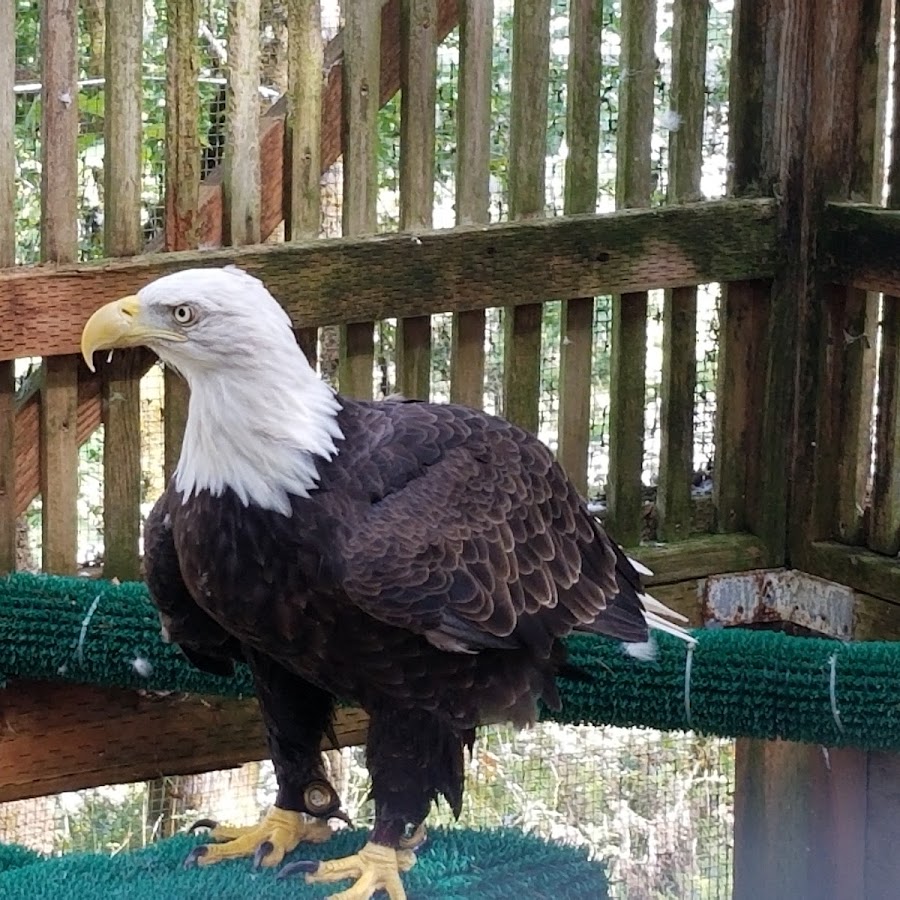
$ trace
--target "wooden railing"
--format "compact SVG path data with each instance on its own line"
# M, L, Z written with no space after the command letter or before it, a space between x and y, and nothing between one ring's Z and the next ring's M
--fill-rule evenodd
M220 265L233 262L260 276L288 311L298 329L334 324L349 325L384 318L401 310L413 317L443 312L467 313L515 301L516 306L614 293L630 297L646 290L771 277L776 259L774 205L767 200L715 202L617 213L525 221L520 223L354 239L249 246L241 249L177 252L64 267L30 267L0 272L0 319L23 323L0 340L0 359L28 355L71 354L77 351L81 327L101 298L123 296L165 272L193 265ZM670 418L680 421L693 418L693 391L668 407ZM637 507L631 526L638 531L642 510ZM634 490L640 492L640 470L636 472ZM573 474L584 482L586 468ZM518 341L514 337L509 352L515 353ZM82 371L82 383L93 383ZM640 331L633 340L646 340ZM131 441L139 447L139 433Z

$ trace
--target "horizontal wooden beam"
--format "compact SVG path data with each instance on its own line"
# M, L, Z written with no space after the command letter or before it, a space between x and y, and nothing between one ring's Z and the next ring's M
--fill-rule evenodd
M900 641L900 604L858 591L854 591L853 630L852 636L854 640L861 641L867 640Z
M856 590L900 605L900 561L893 557L884 556L865 549L831 541L812 542L808 547L804 559L804 568L812 574L846 585Z
M269 758L257 701L167 694L162 696L114 688L46 682L11 681L0 692L0 802L110 784L148 780L157 777L204 772ZM335 722L335 733L341 746L364 743L368 718L358 709L340 709ZM331 749L330 740L322 748Z
M655 573L644 580L648 586L662 585L707 577L711 575L741 572L764 568L766 564L764 542L752 535L740 533L730 533L695 537L669 544L644 545L627 549L627 553Z
M824 278L828 281L871 291L900 296L900 210L890 210L865 204L833 203L828 205L825 215L825 227L820 231L819 260Z
M254 246L213 251L175 252L77 265L22 267L0 271L0 358L78 353L81 328L100 302L135 292L153 278L188 267L236 264L261 278L285 307L298 328L446 312L745 279L767 278L773 274L777 255L774 204L768 200L748 200L705 203L419 233Z

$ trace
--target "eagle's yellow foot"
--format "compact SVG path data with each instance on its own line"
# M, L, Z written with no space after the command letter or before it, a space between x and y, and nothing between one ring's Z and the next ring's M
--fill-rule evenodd
M204 866L227 859L249 856L254 857L254 866L274 867L302 841L321 843L332 837L332 830L325 822L309 819L300 813L274 807L257 825L246 827L222 826L208 820L201 820L192 827L213 826L210 835L213 839L225 843L201 845L193 849L184 862L185 867Z
M306 883L328 883L352 878L357 880L348 890L329 896L329 900L368 900L379 890L385 890L390 900L406 900L406 894L400 878L400 873L409 871L417 860L412 850L395 850L389 847L369 842L357 854L344 858L320 862L306 860L289 864L282 869L278 878L289 877L300 872L306 873Z

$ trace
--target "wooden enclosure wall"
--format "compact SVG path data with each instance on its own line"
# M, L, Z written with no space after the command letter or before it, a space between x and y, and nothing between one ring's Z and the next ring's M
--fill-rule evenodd
M8 268L0 274L0 351L5 434L16 452L4 455L2 568L13 565L15 517L41 492L44 569L62 573L75 570L77 448L102 421L104 428L104 576L138 578L141 493L139 379L153 360L144 352L120 353L94 378L75 356L81 327L94 307L176 267L237 262L260 276L294 318L300 342L312 357L321 326L341 326L340 389L353 396L372 396L373 321L397 316L397 383L404 395L428 397L432 313L453 312L450 396L479 406L484 374L485 308L505 310L503 413L526 428L537 429L543 304L562 299L559 456L578 486L586 490L595 296L614 294L607 522L621 544L638 546L648 508L642 477L648 289L666 288L662 407L662 454L656 508L658 534L683 550L662 554L663 570L698 578L726 567L744 570L766 561L739 508L749 470L742 456L754 429L726 422L717 438L723 459L742 458L716 473L719 508L701 527L741 536L698 537L691 497L697 284L771 278L775 273L774 205L765 199L700 203L708 4L694 0L675 5L672 88L683 124L671 132L668 204L650 208L656 2L624 3L622 65L640 74L620 81L616 199L621 212L597 218L600 48L604 5L598 0L572 0L567 94L565 217L546 219L545 181L551 4L545 0L518 0L514 13L511 96L509 222L489 226L492 3L440 0L372 0L348 5L339 38L323 47L319 3L291 5L288 93L263 118L257 113L259 3L247 0L230 7L224 163L200 182L197 2L173 4L169 13L166 97L166 207L164 236L139 257L141 4L117 4L106 22L106 134L104 246L107 263L72 265L76 105L52 102L75 83L75 47L54 38L41 46L47 83L43 142L46 260L65 266ZM455 230L433 231L435 56L438 43L456 26L460 36ZM399 89L401 93L400 236L371 238L376 229L377 108ZM342 150L344 240L319 241L320 175ZM165 374L166 470L175 467L186 412L186 390L176 375ZM44 357L39 388L15 398L9 360L33 355ZM47 1L44 15L74 16L70 0ZM288 241L262 245L283 221ZM736 380L723 367L725 389Z
M77 449L101 422L105 426L105 577L139 576L140 428L138 380L153 361L143 352L121 353L93 377L76 357L81 326L99 302L132 292L157 275L191 265L237 263L262 278L292 317L300 343L312 358L322 326L341 328L340 390L359 397L373 394L374 322L398 318L397 382L409 397L429 395L431 315L452 312L451 397L478 406L484 380L485 309L504 309L504 414L529 429L537 427L542 312L549 301L562 301L559 456L578 486L586 488L596 297L612 294L610 465L605 516L612 535L653 568L657 593L701 623L698 581L712 574L788 565L847 584L857 592L855 638L900 636L900 312L900 148L894 143L886 208L880 209L891 1L737 0L729 109L731 180L728 199L702 201L700 182L708 1L675 0L672 95L681 123L670 135L667 203L651 207L656 0L621 0L622 77L618 99L616 212L597 216L600 38L606 9L602 0L570 0L565 217L544 216L550 0L516 0L513 36L509 222L489 225L492 11L491 0L366 0L347 4L341 35L324 46L316 0L291 3L288 93L261 118L257 109L259 0L231 4L225 160L201 182L196 89L198 0L170 4L166 101L166 217L163 237L142 248L138 205L142 41L140 0L111 3L106 23L105 261L74 263L77 44L74 0L42 0L42 257L47 265L14 267L15 228L13 3L0 3L0 569L14 569L16 518L39 492L42 499L44 569L62 573L75 570ZM722 283L712 534L695 534L691 491L697 286ZM458 26L460 37L455 228L433 231L435 55L439 41ZM646 503L642 482L648 290L665 289L660 472L655 501L660 545L640 546ZM376 112L401 89L400 234L376 234ZM320 176L342 158L343 238L320 240ZM186 389L175 376L166 376L166 469L176 462L186 411ZM13 360L42 356L41 374L24 395L15 395ZM900 82L895 82L893 122L900 116ZM270 240L282 222L287 241Z
M17 516L40 495L44 569L71 573L76 563L77 449L102 422L105 432L104 575L130 579L139 576L140 497L139 379L153 360L144 352L121 353L93 377L75 356L79 329L95 305L174 267L237 261L258 273L293 315L303 347L313 356L320 326L342 326L340 388L357 396L372 395L373 320L397 316L397 383L403 394L428 395L432 313L453 312L450 398L479 405L484 377L485 308L505 309L504 413L532 430L537 423L543 303L562 299L558 455L577 485L586 488L596 296L613 294L609 465L605 517L612 534L630 548L641 543L648 503L642 477L648 289L665 287L660 467L654 502L657 537L694 564L698 577L718 571L723 556L737 569L790 563L853 586L863 596L900 601L896 476L892 270L876 244L870 266L847 243L894 220L869 208L830 206L816 235L833 280L848 286L828 291L820 331L832 356L819 360L805 419L818 433L816 460L794 454L791 317L771 319L770 284L784 260L783 230L767 188L775 179L763 111L785 93L760 77L772 42L738 3L734 67L730 103L733 200L700 202L708 2L684 0L674 5L671 96L681 124L670 132L667 204L650 208L656 2L632 0L621 7L622 67L617 128L617 213L597 219L544 219L546 123L547 66L550 4L541 0L516 3L512 62L509 223L480 230L489 220L492 4L441 0L356 3L339 37L324 47L317 3L292 6L289 90L262 118L254 101L259 67L254 3L232 9L224 163L201 181L195 3L174 4L168 22L165 230L143 249L139 216L142 62L141 5L117 3L106 20L104 250L111 263L74 266L77 108L69 99L77 77L77 47L48 26L41 46L47 101L42 107L42 254L49 267L12 267L15 239L13 53L4 53L0 137L3 155L0 311L0 568L14 566ZM565 214L591 216L597 206L601 0L572 0L567 86ZM696 543L696 503L691 494L697 283L723 282L712 508L700 528L750 538ZM863 30L858 84L860 103L853 174L835 199L881 198L888 26L874 0ZM454 27L460 34L456 207L461 232L431 233L434 180L435 50ZM377 107L401 92L400 225L425 237L364 240L374 233ZM319 176L342 158L344 241L316 241L321 214ZM186 388L166 373L166 470L174 468L186 411ZM12 359L43 356L41 374L15 395ZM45 20L72 25L73 3L46 2ZM868 615L895 631L893 608L876 605ZM200 256L158 254L224 245L247 250L203 250ZM290 243L262 247L282 223ZM5 45L13 46L14 17L8 10ZM811 472L816 485L790 493Z
M896 484L893 292L900 293L890 243L896 221L887 210L824 201L881 197L890 5L868 0L862 22L841 48L849 89L840 95L855 128L851 147L830 163L836 184L816 201L816 277L792 283L786 258L800 250L779 193L785 162L773 150L774 105L798 102L779 78L761 76L778 58L777 15L736 6L730 101L730 198L703 202L700 191L709 3L681 0L673 6L671 100L680 122L669 134L666 202L650 206L656 2L633 0L622 4L616 190L618 212L597 216L602 0L572 0L566 94L565 216L545 217L546 118L547 66L550 0L518 0L514 13L511 93L509 222L490 225L492 3L448 0L375 0L354 4L338 37L324 44L318 2L291 5L288 91L263 117L257 113L259 8L250 0L231 9L224 162L200 181L197 3L173 4L168 20L165 229L142 248L139 214L142 60L141 3L116 4L106 21L104 261L76 265L73 232L77 111L68 99L78 76L76 45L48 26L40 48L46 80L42 124L42 266L14 266L13 53L5 53L0 108L0 204L0 507L0 570L15 567L16 519L37 495L42 499L43 568L62 573L75 570L77 447L104 424L104 576L138 578L141 513L139 380L153 361L144 351L120 353L94 377L76 357L81 326L95 306L176 268L237 262L260 276L293 317L301 345L314 358L322 326L341 328L340 389L359 397L373 394L373 321L397 317L397 387L410 397L429 395L431 314L453 313L450 398L479 406L484 382L485 309L504 308L504 414L531 430L537 424L543 304L561 300L558 455L576 484L586 489L597 296L612 295L611 395L606 524L615 538L658 567L654 583L673 585L691 617L701 620L695 581L710 574L789 564L848 584L858 592L858 636L900 634ZM722 283L712 511L700 517L691 490L698 284ZM432 231L436 47L455 28L459 28L455 228ZM653 503L659 547L640 547L649 503L642 479L648 290L664 288L660 467ZM377 108L400 91L400 235L376 234ZM321 174L342 161L343 239L320 240ZM165 470L177 461L188 397L182 381L165 374ZM42 356L40 374L16 395L12 360ZM46 0L43 19L72 25L71 0ZM803 294L821 291L823 318L800 318ZM13 47L14 11L6 9L0 37ZM798 396L793 384L802 376L811 393ZM889 202L896 202L896 160ZM286 241L272 239L283 222Z

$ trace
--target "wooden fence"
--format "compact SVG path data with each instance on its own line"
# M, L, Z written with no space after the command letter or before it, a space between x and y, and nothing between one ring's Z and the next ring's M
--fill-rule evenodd
M647 290L667 288L658 533L674 544L691 535L697 284L773 277L777 260L774 205L762 199L699 204L707 16L704 2L678 5L673 50L673 90L683 122L671 135L670 206L650 208L654 77L655 3L625 5L621 65L640 74L621 80L617 192L621 213L596 218L601 10L594 1L571 4L565 218L544 219L548 72L550 37L550 4L517 3L514 21L511 99L509 222L488 227L493 8L488 2L371 2L349 6L341 35L323 50L316 3L297 5L290 23L290 81L287 96L261 119L257 112L256 3L239 4L231 10L226 155L222 168L200 184L196 74L198 8L190 3L174 5L168 21L166 234L149 249L174 251L135 256L140 249L141 26L139 4L118 7L107 21L105 261L74 265L76 104L57 101L76 82L76 45L47 35L42 130L43 266L9 268L0 275L0 358L44 357L41 373L26 396L14 397L11 366L4 368L5 434L15 434L15 452L4 456L3 566L13 559L15 517L41 493L44 569L63 573L75 567L77 447L102 421L105 426L104 528L106 577L137 577L140 485L139 378L150 361L145 353L121 354L95 379L75 357L81 325L100 298L117 296L174 267L235 261L261 276L294 318L303 347L314 353L317 327L341 326L340 388L356 396L372 395L373 321L398 315L397 387L408 396L428 395L432 313L453 312L451 398L480 405L484 370L485 308L505 308L504 414L537 430L543 302L563 300L558 453L575 480L586 487L594 296L614 294L608 522L622 543L638 544L645 510L642 479ZM456 229L432 233L436 46L460 22ZM376 236L376 112L401 87L400 236ZM668 565L677 577L762 564L761 544L751 536L687 548ZM343 134L343 240L319 242L320 174L338 156ZM180 381L166 376L166 465L176 460L186 401ZM748 530L733 500L745 495L743 465L716 479L729 492L724 519L731 533ZM68 0L45 3L44 18L75 15ZM283 218L289 242L260 245ZM230 249L196 251L200 242ZM310 62L325 54L326 71Z
M140 432L138 378L150 364L145 354L123 353L91 377L75 356L81 326L94 307L175 268L236 262L261 277L290 312L306 352L314 354L318 327L341 326L340 388L356 396L372 395L373 322L398 316L397 367L400 390L419 398L429 393L430 315L453 313L451 396L480 404L484 374L485 308L504 308L504 414L528 428L537 428L543 303L562 300L559 455L577 484L586 485L594 302L598 295L613 294L610 447L606 522L612 534L654 568L658 593L699 622L715 614L703 605L702 578L786 564L854 588L854 637L900 636L900 312L900 146L893 144L888 209L880 209L892 2L877 0L736 0L730 93L730 197L700 200L707 1L679 0L674 5L671 97L681 124L670 135L667 204L651 207L656 0L621 0L616 212L597 216L601 0L570 0L565 217L544 218L550 1L520 0L514 5L509 222L489 225L492 11L491 0L362 0L346 5L343 32L323 49L316 0L297 0L290 5L290 83L286 98L260 120L256 101L258 0L231 3L226 156L222 167L201 185L196 91L198 0L170 4L167 96L165 237L140 256L141 0L109 4L106 77L105 261L75 264L77 18L74 0L42 0L42 266L14 267L13 3L0 3L0 419L0 571L15 564L15 519L39 489L42 500L44 568L69 573L76 563L77 446L102 421L105 427L105 576L136 577L139 571ZM697 285L722 283L712 533L693 534L692 463ZM433 231L435 55L438 42L457 25L460 37L455 229ZM645 501L641 477L648 291L665 288L660 472L655 502L661 545L639 547ZM376 123L379 104L401 89L400 234L376 235ZM343 239L320 241L320 176L343 148ZM166 376L166 465L176 460L185 414L184 387ZM15 396L12 360L43 356L41 375L30 395ZM288 241L262 244L283 220ZM900 120L900 82L894 88L893 122Z
M453 312L452 399L480 404L484 365L484 309L505 308L504 414L527 427L537 429L543 302L563 300L558 454L578 485L586 487L594 296L613 294L607 525L624 545L639 544L645 503L642 477L647 291L665 287L660 468L655 505L666 580L791 561L884 600L900 599L894 557L900 547L894 438L893 302L886 299L881 351L876 362L877 299L897 289L889 250L892 213L834 205L820 219L819 271L853 289L828 289L823 328L840 359L824 362L822 393L840 413L818 423L832 438L817 445L815 473L837 467L788 519L788 484L792 479L789 370L798 366L797 346L779 346L770 283L787 270L784 216L765 192L760 104L773 87L757 77L765 38L752 14L737 4L731 104L732 199L700 203L708 3L695 0L675 4L670 102L680 119L670 136L667 204L650 208L656 2L623 3L617 137L617 213L596 217L601 2L572 2L567 87L566 217L544 219L550 3L533 0L516 3L513 38L509 222L487 226L490 170L492 3L435 0L353 3L339 37L323 48L317 2L291 6L288 94L261 118L258 114L258 2L248 0L231 9L224 164L201 183L196 89L198 4L173 4L168 20L165 232L140 256L142 4L117 4L106 20L104 244L107 260L76 265L78 105L71 102L78 74L76 7L68 0L46 0L42 7L42 254L46 265L15 267L14 52L4 53L0 140L5 162L0 190L0 341L3 450L0 478L0 567L13 567L16 517L39 492L42 500L43 562L47 571L71 572L76 562L77 447L102 421L105 427L105 575L137 578L140 486L139 378L151 361L145 353L124 353L93 378L75 356L80 326L99 300L134 290L153 276L184 265L238 262L262 277L292 314L303 346L313 354L318 327L341 325L340 389L356 396L372 395L373 321L398 315L397 386L410 397L429 393L430 314ZM697 284L726 283L721 319L713 531L746 536L673 546L690 539ZM430 232L433 188L436 45L457 25L460 29L456 206L458 229ZM854 113L861 127L851 193L876 198L881 184L887 31L873 12L861 24L859 89L878 94ZM376 230L376 123L378 107L401 88L400 235L370 237ZM320 174L337 159L343 142L343 240L320 242ZM185 411L185 387L166 375L166 466L175 463ZM14 395L13 359L43 356L41 372L23 395ZM288 242L261 245L283 220ZM11 46L14 11L5 9L2 34ZM881 389L874 404L875 367Z

